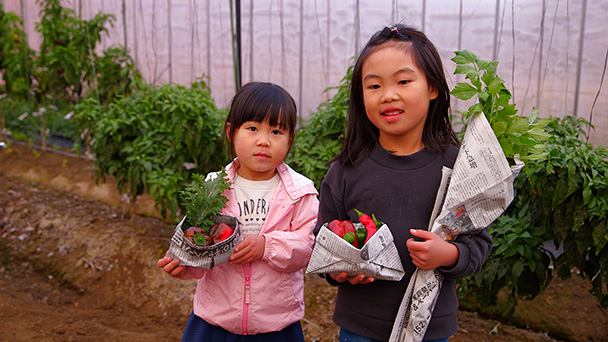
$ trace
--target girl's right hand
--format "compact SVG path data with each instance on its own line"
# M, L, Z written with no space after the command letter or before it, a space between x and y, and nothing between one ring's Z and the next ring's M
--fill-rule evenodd
M247 263L262 259L264 254L265 246L265 237L262 235L256 235L244 234L244 239L240 243L235 246L233 254L229 258L229 263L236 265Z
M169 257L165 256L157 261L157 265L160 267L167 273L173 277L178 277L183 273L186 268L186 266L179 266L179 260L177 259L173 260Z
M347 272L341 272L338 274L330 274L330 277L336 281L341 283L345 281L349 281L352 285L363 284L367 284L373 282L375 279L372 277L368 277L363 274L361 274L354 276L349 276L348 277Z

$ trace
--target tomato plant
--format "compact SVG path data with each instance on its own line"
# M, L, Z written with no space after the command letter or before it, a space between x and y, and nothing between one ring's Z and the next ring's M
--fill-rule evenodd
M0 70L4 84L0 86L1 92L20 99L29 99L29 92L31 83L30 74L32 52L29 47L27 42L27 38L23 30L23 23L20 17L13 13L9 12L4 12L2 4L0 4L0 46L2 47L0 51Z
M45 148L47 135L67 136L78 143L79 139L78 128L70 121L73 105L86 96L95 96L101 103L107 103L117 96L128 94L134 81L140 78L131 59L123 48L111 47L105 51L101 57L93 53L108 25L113 25L114 16L100 13L89 20L82 20L76 16L73 10L62 7L59 0L39 0L41 11L40 22L36 23L36 30L41 34L42 40L38 52L29 49L26 36L22 29L21 19L13 13L5 13L0 6L0 42L2 49L0 56L0 69L7 98L3 101L12 103L3 107L8 110L24 108L25 111L2 111L3 119L6 113L7 128L12 129L25 130L26 136L39 135Z
M29 48L25 34L23 30L23 23L19 16L10 12L4 12L2 3L0 6L0 74L3 82L0 82L0 140L4 140L5 130L11 123L19 121L16 119L24 112L20 110L31 110L27 104L31 98L29 93L31 84L30 73L31 63L30 63L32 52Z

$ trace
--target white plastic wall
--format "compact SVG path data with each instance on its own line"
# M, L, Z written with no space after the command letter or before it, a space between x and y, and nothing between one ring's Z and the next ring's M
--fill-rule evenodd
M461 79L452 74L455 66L451 60L456 50L467 49L486 59L500 61L498 72L514 95L514 100L521 114L528 115L533 106L539 108L542 117L574 114L591 121L597 127L591 134L591 142L608 146L608 97L602 85L608 51L608 2L585 0L401 0L241 0L242 83L253 80L275 82L286 88L295 98L303 118L315 111L318 105L334 94L322 92L328 87L337 85L356 54L375 31L396 22L412 25L423 30L440 50L452 86ZM116 20L98 51L113 45L126 43L141 72L149 82L160 84L171 82L187 85L203 74L209 76L213 96L220 107L226 107L235 91L231 31L231 5L237 0L66 0L61 2L87 20L99 12L115 14ZM40 39L34 28L40 11L35 0L1 0L5 10L22 15L31 47L38 48ZM454 100L453 110L464 110L469 104Z

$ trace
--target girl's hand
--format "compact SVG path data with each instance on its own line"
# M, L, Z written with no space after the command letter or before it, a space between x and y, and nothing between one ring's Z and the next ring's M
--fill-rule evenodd
M237 265L246 263L261 259L263 257L265 248L265 237L261 235L251 235L245 234L243 239L234 249L234 253L230 257L229 263Z
M349 276L348 277L347 272L341 272L338 274L329 274L331 278L340 283L345 281L349 281L352 285L363 284L367 284L373 282L375 279L372 277L368 277L363 274L361 274L354 276Z
M179 260L177 259L173 260L166 256L157 261L157 265L162 268L167 273L173 277L178 277L183 273L186 268L186 266L179 266Z
M453 244L446 241L436 234L422 229L410 229L411 234L417 237L424 239L424 241L415 241L413 237L406 241L410 256L414 265L423 270L430 270L439 267L451 267L455 265L458 259L459 253L458 248Z

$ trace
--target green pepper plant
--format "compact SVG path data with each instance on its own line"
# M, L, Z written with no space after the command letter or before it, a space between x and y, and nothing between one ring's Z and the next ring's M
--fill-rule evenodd
M70 112L73 106L83 95L86 88L92 88L94 75L92 71L94 67L95 57L91 52L101 40L101 33L107 31L106 25L112 25L116 17L106 14L98 14L89 20L83 20L77 17L71 8L62 7L59 0L37 0L41 7L40 22L36 23L36 30L41 33L42 41L38 53L32 60L32 66L31 77L34 83L31 90L33 94L36 107L30 119L38 123L42 148L46 148L46 140L51 131L50 123L54 122L60 124L69 125ZM66 118L67 123L62 123L62 118Z
M163 216L174 219L179 212L179 192L195 172L201 174L220 169L227 161L227 157L222 148L222 127L225 112L218 110L203 78L188 88L179 85L167 84L160 87L141 83L135 92L103 106L94 98L87 99L75 108L75 118L91 127L92 133L91 149L98 169L98 179L103 179L107 176L113 176L116 180L119 191L128 194L130 204L134 205L139 195L147 193L153 196L157 207Z
M606 283L608 278L608 230L606 216L608 209L608 190L606 185L608 177L608 155L603 147L596 148L582 141L584 120L567 117L563 119L539 119L536 108L527 118L516 116L515 105L509 103L511 96L502 79L496 75L497 62L483 61L469 51L458 51L452 60L457 63L456 74L463 74L470 83L459 83L451 94L465 101L476 96L478 101L463 114L463 123L471 115L482 111L486 115L508 159L518 158L526 162L523 173L516 178L514 186L516 197L504 214L490 226L490 234L494 240L492 251L481 272L461 281L461 298L466 302L473 293L479 307L485 311L506 315L512 314L518 299L532 299L549 284L555 269L560 277L568 278L576 268L583 277L588 277L593 283L592 291L603 306L607 305ZM499 294L504 291L509 294L506 302L499 302Z
M561 278L568 279L574 272L591 281L592 287L591 292L596 296L603 307L608 307L608 152L604 146L595 147L586 141L586 130L594 126L584 119L569 115L562 118L553 119L548 128L552 137L549 142L546 157L531 165L529 177L518 184L520 192L525 200L522 205L530 205L530 218L533 224L541 226L550 238L553 245L561 250L554 263L555 270Z

